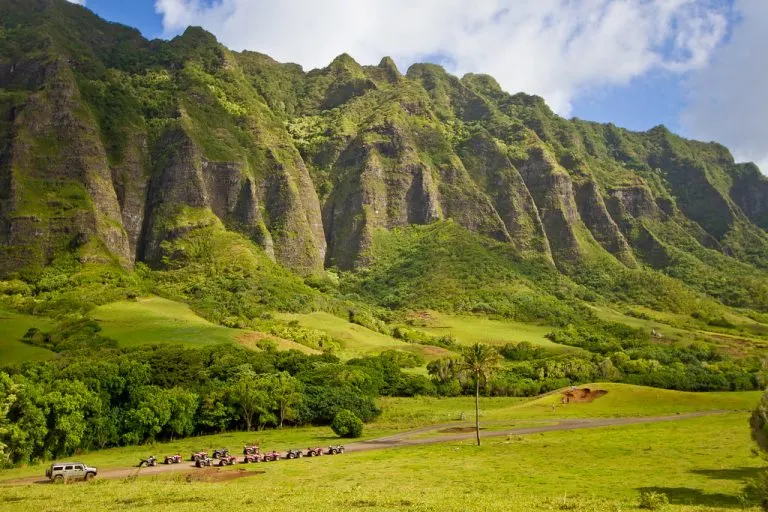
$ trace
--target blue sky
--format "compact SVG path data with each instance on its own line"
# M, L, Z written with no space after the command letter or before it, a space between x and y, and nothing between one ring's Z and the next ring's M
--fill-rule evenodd
M192 24L204 26L230 48L262 51L282 61L300 62L306 69L323 66L338 54L346 51L363 64L376 63L383 55L391 55L402 69L416 61L442 61L453 73L486 72L497 78L505 90L540 94L561 115L615 124L640 131L662 124L686 136L722 142L732 148L738 158L754 160L768 167L768 129L761 124L768 112L761 99L768 82L762 56L768 47L763 28L768 22L768 0L486 0L480 3L469 0L296 0L278 2L273 0L86 0L86 6L106 19L137 27L147 38L170 37Z

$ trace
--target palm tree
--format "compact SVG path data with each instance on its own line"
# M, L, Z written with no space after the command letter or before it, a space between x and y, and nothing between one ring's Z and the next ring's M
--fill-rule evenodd
M497 351L493 347L480 343L476 343L463 351L462 369L472 375L475 381L475 412L477 445L480 446L479 404L480 379L487 381L489 374L498 368L500 357Z

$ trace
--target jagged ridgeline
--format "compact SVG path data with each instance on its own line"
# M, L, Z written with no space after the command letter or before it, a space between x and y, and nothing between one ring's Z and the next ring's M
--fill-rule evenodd
M403 76L389 57L376 66L361 66L348 55L340 55L327 67L306 72L296 64L283 64L259 53L229 51L204 30L193 27L172 41L147 41L135 30L101 20L86 9L61 0L0 0L0 273L5 277L45 267L63 253L76 255L79 261L132 267L141 261L156 269L181 265L216 251L274 261L300 275L319 274L324 268L367 269L358 288L387 303L371 286L388 284L402 270L391 258L430 258L436 247L458 250L457 238L514 266L532 262L607 295L626 291L632 280L667 290L675 277L694 293L705 293L733 306L768 309L768 181L753 164L738 164L722 145L685 140L660 127L641 133L555 115L539 97L504 92L491 76L471 74L457 79L435 64L413 64ZM443 255L442 265L425 267L419 279L452 265L474 263ZM528 287L548 271L525 277ZM495 262L489 275L500 275ZM426 231L413 225L436 225Z

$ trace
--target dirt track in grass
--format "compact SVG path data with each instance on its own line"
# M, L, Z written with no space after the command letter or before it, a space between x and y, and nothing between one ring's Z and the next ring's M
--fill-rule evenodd
M347 444L346 452L355 452L468 440L475 439L475 433L469 424L458 425L454 422L440 425L431 425L380 438ZM704 411L663 416L635 417L568 419L555 424L498 430L481 430L481 438L514 436L548 432L573 430L675 421L725 413L730 411ZM119 468L100 471L97 479L115 479L150 476L174 472L188 472L187 478L197 480L204 476L204 480L217 481L229 479L229 475L223 474L231 472L226 468L211 468L197 469L192 462L185 461L180 464L161 465L145 468ZM28 477L21 479L6 481L0 485L21 485L50 483L47 479L40 477ZM438 434L438 431L451 428L460 428L462 432ZM261 473L252 471L241 475L253 476ZM433 431L437 434L431 437L422 435ZM261 464L286 463L281 461ZM492 423L486 423L486 428L492 427ZM240 476L239 472L231 474ZM462 431L468 427L470 431Z

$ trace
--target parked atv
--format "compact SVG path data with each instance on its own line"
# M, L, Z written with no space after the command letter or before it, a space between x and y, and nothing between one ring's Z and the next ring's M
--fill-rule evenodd
M213 459L209 458L206 454L206 456L198 458L195 462L195 467L200 468L208 466L212 466L213 462Z
M138 466L140 468L145 466L149 467L153 467L157 465L157 460L155 456L151 456L146 459L141 460Z
M257 453L250 453L244 455L243 463L245 464L250 463L265 462L265 458L263 454Z
M303 455L302 451L297 449L293 449L295 450L288 450L286 454L286 458L289 459L294 459L302 457Z
M219 466L233 465L236 464L237 460L235 456L227 455L225 456L221 456L219 459Z
M196 452L192 454L190 460L196 462L200 459L203 458L208 458L208 453L203 451L199 451L201 452Z
M268 452L264 454L264 461L267 462L271 462L280 460L281 456L280 452L275 451L271 451L273 452Z
M182 457L179 453L174 455L166 455L164 459L164 464L168 465L169 464L178 464L182 462Z
M344 446L340 445L331 445L333 446L329 446L328 450L325 454L330 455L343 454L345 450Z
M260 450L258 445L254 445L250 446L244 446L243 451L243 455L257 454L261 451Z
M228 457L230 454L228 449L215 449L212 454L212 458L217 459L225 457Z
M311 448L312 447L308 448L304 456L308 457L312 457L319 456L323 455L323 451L321 447Z

